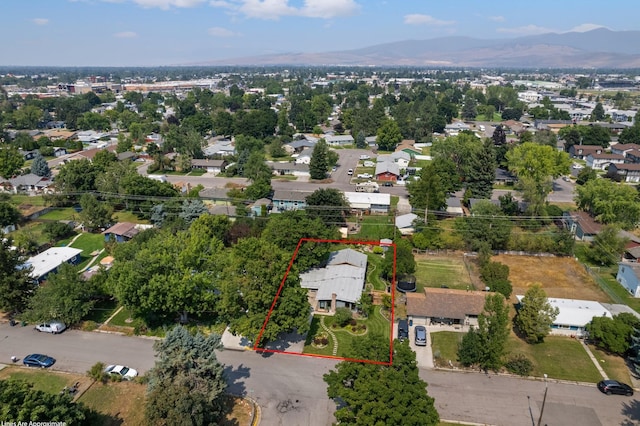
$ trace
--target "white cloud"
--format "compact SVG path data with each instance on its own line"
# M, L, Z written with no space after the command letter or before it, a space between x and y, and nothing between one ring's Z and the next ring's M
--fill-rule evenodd
M35 18L31 20L33 23L40 26L45 25L49 23L49 19L45 18Z
M555 30L530 24L525 26L509 28L499 28L495 31L502 33L522 35L534 35L555 32Z
M409 14L404 16L404 23L411 25L421 25L442 26L451 25L455 24L455 21L447 21L436 19L429 15L421 14Z
M505 20L504 16L489 16L488 19L495 22L504 22Z
M285 16L295 16L326 19L355 15L360 9L360 5L354 0L304 0L302 7L297 7L289 5L289 0L212 0L208 3L213 7L224 8L239 13L249 18L268 19L278 19Z
M568 32L587 32L595 29L602 28L608 28L602 25L590 23L585 23L577 26L567 31Z
M112 35L117 38L134 38L138 36L138 34L132 31L125 31L121 32L115 33Z
M214 37L226 38L231 37L239 36L240 34L232 31L228 29L220 27L212 27L207 30L208 34Z
M147 8L158 8L166 10L170 9L171 7L180 8L188 8L196 6L205 2L205 0L129 0L142 7ZM103 0L101 1L112 3L120 3L125 0Z

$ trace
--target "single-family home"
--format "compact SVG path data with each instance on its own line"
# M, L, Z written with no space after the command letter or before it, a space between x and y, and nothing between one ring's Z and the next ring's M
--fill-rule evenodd
M376 146L377 148L377 136L369 136L365 138L365 143L366 141L367 146L375 148Z
M625 157L621 155L616 154L602 153L599 154L595 153L589 153L586 158L586 166L591 168L595 170L607 170L611 164L621 164L625 162Z
M197 169L204 170L208 173L212 174L217 175L223 172L226 168L227 164L227 160L199 159L192 159L191 164L193 169Z
M306 198L312 193L308 191L280 190L275 190L272 199L272 207L273 205L272 213L276 213L291 210L300 210L306 208Z
M389 155L393 161L398 165L400 169L404 169L404 168L408 167L412 157L410 154L404 151L396 151Z
M517 177L510 172L504 169L500 168L496 168L495 173L495 178L494 182L497 184L512 185L517 182Z
M337 146L354 145L354 138L350 135L325 135L324 138L328 145Z
M625 157L626 157L627 153L631 151L640 151L640 144L630 143L628 144L615 144L611 146L611 153L614 154L621 155Z
M406 310L409 321L416 325L448 324L464 326L477 325L477 319L484 309L486 295L492 293L441 288L430 288L426 287L423 292L413 293L406 293Z
M208 210L211 215L219 215L226 216L234 220L237 214L236 206L225 204L215 204L208 207Z
M455 196L449 196L446 201L446 211L447 215L457 217L464 215L464 211L462 205L461 199Z
M325 267L312 269L300 274L301 287L309 290L309 296L314 310L330 313L335 313L336 308L345 307L355 310L364 289L367 265L367 255L352 249L344 249L331 253Z
M249 207L252 216L260 217L268 214L271 209L272 200L266 198L262 198L257 200L252 204Z
M395 217L395 224L398 229L402 235L412 235L415 231L415 227L414 222L418 217L416 214L412 213L402 215Z
M586 325L590 323L594 317L607 317L612 318L612 314L608 309L598 302L593 301L555 298L548 297L547 299L552 308L558 308L558 314L551 326L551 334L561 335L582 336L584 335ZM519 306L521 306L524 295L516 295Z
M277 176L291 175L296 176L310 176L309 165L307 164L298 164L291 162L267 162L267 165L273 170L273 174Z
M134 161L137 159L137 155L135 152L129 151L124 151L126 152L117 153L117 159L120 161L126 161L124 160Z
M461 121L456 121L454 122L446 125L445 128L445 132L447 136L457 136L460 132L471 129L471 127L465 123Z
M608 171L607 176L623 182L630 183L636 183L640 182L640 164L610 164Z
M74 265L80 263L80 254L83 250L70 247L53 247L39 254L29 258L24 265L24 267L33 268L29 275L33 280L39 283L44 281L49 273L55 273L62 263L68 263Z
M301 140L296 140L289 143L283 145L283 147L288 154L300 153L305 149L311 148L312 150L315 146L318 141L311 141L307 139L299 139Z
M45 189L53 183L51 179L38 176L32 173L24 175L19 175L11 178L8 181L14 193L23 192L39 192Z
M400 176L400 168L397 163L393 162L386 161L378 162L376 163L375 176L376 180L385 181L396 182Z
M634 262L618 262L618 271L616 276L616 280L634 297L640 297L640 263Z
M602 226L593 219L587 212L579 211L572 212L563 212L563 221L565 228L575 235L575 239L582 241L592 241L601 230Z
M344 194L349 204L351 209L359 211L371 213L386 214L390 211L391 203L391 197L389 193L379 193L357 192L345 192Z
M224 157L234 155L236 151L234 146L231 140L226 139L222 139L214 142L203 149L203 152L206 157L210 158L215 156L220 157Z
M589 154L602 154L605 150L600 146L596 145L572 145L569 150L569 153L572 158L582 159L586 159Z
M114 241L119 243L129 241L134 237L140 232L142 228L138 224L127 222L119 222L102 232L104 236L106 242Z
M298 164L304 164L309 165L310 163L313 152L313 148L307 148L298 154L293 154L298 156L295 157L295 163Z

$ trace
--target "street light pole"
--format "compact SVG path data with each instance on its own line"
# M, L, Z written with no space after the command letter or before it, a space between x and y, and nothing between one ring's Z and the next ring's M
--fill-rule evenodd
M541 426L541 422L545 406L548 388L547 381L547 374L544 374L545 388L545 390L542 405L539 418L537 424L537 426Z

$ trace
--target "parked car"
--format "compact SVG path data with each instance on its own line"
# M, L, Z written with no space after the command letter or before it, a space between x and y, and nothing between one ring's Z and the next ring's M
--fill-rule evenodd
M384 182L383 186L388 187L393 187L393 183L388 181L386 182Z
M632 396L634 393L633 389L628 385L624 383L613 380L601 380L597 385L598 389L602 392L608 395L615 394L621 395Z
M372 175L368 173L363 173L365 174L358 174L357 177L363 179L371 179L373 177Z
M371 158L369 155L364 154L359 156L360 160L367 160Z
M105 368L105 372L111 375L117 376L125 380L130 380L136 377L138 373L136 370L122 365L110 365Z
M351 176L353 175L353 169L349 169L348 171L348 175Z
M40 332L44 332L49 333L56 334L60 333L66 329L66 325L64 323L55 321L45 322L39 324L35 326L35 329Z
M46 355L40 354L30 354L23 359L23 363L25 366L47 368L52 366L56 361L55 359Z
M405 319L400 319L398 322L397 332L398 336L397 336L400 341L402 341L409 338L409 332L408 321Z
M415 336L415 345L418 346L426 346L427 342L427 338L426 329L424 326L417 326L414 328Z

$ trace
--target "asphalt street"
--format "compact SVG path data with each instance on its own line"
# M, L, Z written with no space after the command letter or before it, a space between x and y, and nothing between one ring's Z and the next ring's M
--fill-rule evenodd
M241 352L227 350L219 353L219 360L225 364L231 392L251 397L262 407L262 425L328 426L332 423L335 404L326 396L326 386L321 377L337 363L331 360L282 354L261 355L251 351ZM529 426L537 424L545 388L545 382L491 374L442 371L420 369L420 375L428 384L428 392L433 397L441 418L445 419L495 425ZM59 335L41 334L29 327L11 326L0 323L0 360L9 363L12 354L21 358L30 353L44 353L58 359L53 369L84 374L95 362L121 363L145 372L154 364L153 339L68 330ZM591 426L628 425L640 425L640 403L636 397L605 396L594 387L549 380L547 397L542 424Z

